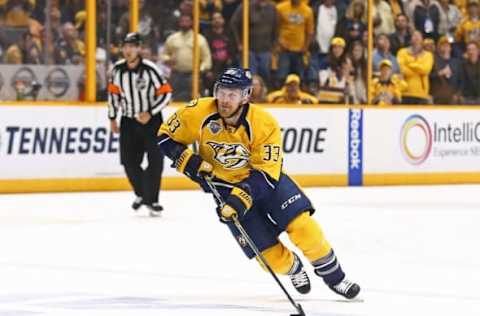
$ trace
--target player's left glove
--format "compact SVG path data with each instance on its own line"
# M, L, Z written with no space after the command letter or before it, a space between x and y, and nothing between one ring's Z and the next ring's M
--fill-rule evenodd
M196 154L190 149L186 148L181 154L178 159L174 162L174 166L178 171L183 173L194 180L207 176L211 178L213 170L213 166L209 163Z
M245 215L252 206L253 200L247 188L234 187L225 202L225 205L217 210L223 222L224 221L231 221L234 216L241 218Z
M199 184L205 193L211 191L205 182L204 177L213 177L213 166L208 162L202 159L199 155L194 153L190 148L186 148L173 163L171 167L175 167L177 171L181 172L186 175L192 180Z

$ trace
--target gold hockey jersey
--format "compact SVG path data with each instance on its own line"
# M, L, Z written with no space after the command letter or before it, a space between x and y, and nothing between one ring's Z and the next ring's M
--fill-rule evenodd
M185 107L180 109L161 125L157 135L165 134L173 140L184 145L198 143L198 154L206 161L212 164L214 175L218 178L230 183L237 183L247 178L251 169L257 170L278 182L281 173L283 156L282 149L280 128L276 119L264 109L253 104L244 105L239 119L238 126L227 126L218 113L215 98L201 98L192 101Z

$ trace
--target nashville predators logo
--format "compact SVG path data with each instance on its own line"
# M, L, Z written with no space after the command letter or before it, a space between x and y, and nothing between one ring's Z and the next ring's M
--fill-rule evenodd
M249 153L247 149L241 144L234 144L218 143L210 141L206 143L212 148L215 153L214 159L224 166L224 168L229 169L238 169L244 166L248 163L249 159Z

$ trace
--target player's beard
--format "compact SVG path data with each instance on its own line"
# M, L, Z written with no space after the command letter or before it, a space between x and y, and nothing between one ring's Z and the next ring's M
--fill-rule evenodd
M232 114L224 115L220 112L222 111L219 111L220 116L224 119L231 119L235 117L240 112L243 107L243 105L239 105L236 110L231 113ZM222 107L219 103L218 106L220 110Z

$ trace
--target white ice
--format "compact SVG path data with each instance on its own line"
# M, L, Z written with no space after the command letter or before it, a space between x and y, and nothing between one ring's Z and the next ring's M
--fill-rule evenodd
M168 191L161 194L161 201L165 208L162 218L149 218L145 208L136 213L131 210L132 194L128 192L60 194L0 195L0 316L31 316L111 316L161 316L222 316L289 315L295 312L271 277L260 269L256 262L247 260L225 227L217 221L211 197L198 191ZM332 293L308 267L313 289L306 297L296 293L287 277L281 277L283 283L309 316L411 316L415 315L460 316L480 315L480 186L424 186L418 187L324 188L306 190L317 208L316 216L333 246L348 277L362 285L361 300L349 302Z

